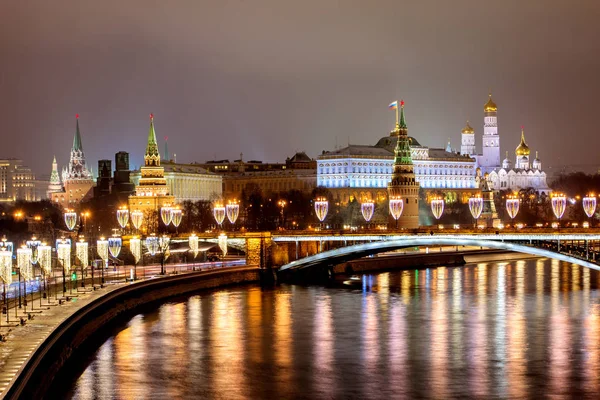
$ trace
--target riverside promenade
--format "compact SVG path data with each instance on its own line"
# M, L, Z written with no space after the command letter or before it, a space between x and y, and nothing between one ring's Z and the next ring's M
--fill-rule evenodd
M199 270L166 275L150 275L145 279L140 279L134 282L122 280L109 282L103 287L96 285L96 291L90 288L69 294L59 302L49 303L46 298L41 301L41 307L39 297L34 298L35 308L26 312L20 311L16 314L9 312L9 322L6 321L6 314L2 315L3 320L0 326L0 331L3 340L0 344L0 399L6 398L8 392L20 375L24 373L32 359L48 340L55 330L60 327L79 311L96 302L101 301L111 293L115 295L119 292L138 286L146 286L148 290L177 276L183 277L187 275L196 277L203 276L210 277L220 275L249 267L230 266L206 267Z

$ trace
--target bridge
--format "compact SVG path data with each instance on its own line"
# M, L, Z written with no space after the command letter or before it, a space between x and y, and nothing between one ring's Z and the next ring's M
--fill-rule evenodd
M576 233L572 234L544 233L536 233L480 234L411 234L401 235L395 234L373 235L273 235L271 240L276 244L294 244L298 249L298 244L304 242L319 243L319 251L304 257L299 257L297 249L295 259L282 265L278 271L290 271L306 269L321 266L332 266L344 262L380 253L417 246L438 246L442 245L461 246L476 246L493 249L500 249L551 258L581 265L590 269L600 270L600 264L596 262L600 255L600 234ZM323 244L329 248L323 251Z

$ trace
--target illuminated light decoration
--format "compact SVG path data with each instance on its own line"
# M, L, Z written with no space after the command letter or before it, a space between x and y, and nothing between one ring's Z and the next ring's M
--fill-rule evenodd
M596 201L596 197L593 195L589 195L585 197L584 197L582 202L584 210L584 211L589 218L592 218L596 210L597 203Z
M21 274L24 278L24 280L29 280L33 279L33 270L31 260L32 254L32 250L26 247L22 247L17 249L17 264Z
M397 197L392 197L389 201L389 211L394 220L398 220L401 216L403 211L403 205L404 207L403 201L401 198Z
M171 223L172 219L172 207L170 206L162 206L160 212L161 218L165 226L167 226Z
M484 202L482 197L471 197L468 201L469 211L470 209L471 214L476 221L480 216L483 210L483 206Z
M440 198L435 198L431 200L431 204L430 205L432 212L433 216L438 220L440 219L443 213L445 204L444 199Z
M26 246L32 250L32 256L31 261L34 265L38 263L38 248L41 244L41 242L34 237L33 236L32 240L26 241Z
M226 213L226 209L222 204L218 203L213 207L213 215L218 225L222 225L223 222L225 218Z
M171 223L177 228L181 223L183 214L181 209L177 208L173 208L171 211Z
M515 218L519 211L520 205L520 199L517 197L508 197L506 200L506 209L511 219Z
M236 200L234 200L229 202L226 206L226 213L227 217L231 224L235 224L239 214L239 205Z
M560 220L564 214L566 207L566 197L562 194L558 194L554 195L553 193L551 200L551 204L554 215Z
M5 248L2 250L0 250L0 278L6 283L10 285L12 282L12 252Z
M83 240L79 240L81 241L76 242L76 256L80 266L84 267L82 268L87 268L89 264L89 262L88 257L89 259L88 251L89 247L87 242Z
M122 239L119 237L110 237L108 240L108 246L110 253L114 258L118 258L119 255L121 250L122 244Z
M190 250L193 254L195 259L199 251L198 248L198 237L194 234L193 234L189 236L188 241Z
M123 229L126 227L129 220L129 212L127 208L123 207L121 207L121 208L117 210L117 220L121 228Z
M71 266L71 242L63 241L57 245L57 257L59 262L63 268L63 270L66 274L70 270Z
M135 210L130 213L131 218L131 222L137 231L141 227L143 222L144 214L141 210Z
M322 197L318 197L320 198L315 199L314 204L315 213L320 222L324 221L327 215L328 211L328 205L329 203L326 198Z
M164 260L166 260L170 255L170 247L169 249L170 243L170 239L168 236L164 235L159 238L159 244L160 250L163 254L164 256Z
M108 241L104 238L99 239L101 240L97 240L97 253L100 258L106 263L109 258L109 256Z
M159 242L157 237L155 236L150 236L146 238L145 243L147 249L151 256L153 256L158 252L159 248Z
M224 258L227 254L227 236L224 234L220 234L218 237L218 245L221 250L223 252L223 256Z
M46 276L52 272L51 255L51 246L43 244L38 247L38 259L40 266Z
M130 250L134 258L134 261L136 265L141 258L142 252L142 250L141 241L139 237L132 237L129 242L130 246Z
M64 219L66 226L70 232L73 230L77 222L77 213L71 210L68 210L64 212Z
M373 217L375 204L371 201L366 201L361 204L361 212L366 222L369 222L372 218Z

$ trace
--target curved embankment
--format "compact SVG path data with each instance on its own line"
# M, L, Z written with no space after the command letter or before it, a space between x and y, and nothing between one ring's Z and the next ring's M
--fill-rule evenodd
M96 333L117 318L131 314L136 308L177 296L188 294L198 290L243 283L260 281L259 268L254 266L247 267L233 267L222 270L198 272L151 279L130 284L114 290L79 309L56 327L44 342L36 348L5 392L4 399L29 399L50 398L48 391L66 363L74 353L88 345Z

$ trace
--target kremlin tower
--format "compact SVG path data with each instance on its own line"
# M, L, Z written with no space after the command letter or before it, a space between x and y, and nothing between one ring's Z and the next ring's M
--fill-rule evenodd
M57 164L56 157L54 156L52 164L52 170L50 178L50 182L48 186L47 193L47 197L50 198L52 197L51 194L57 192L61 192L62 190L62 186L58 170Z
M72 208L77 207L82 200L90 191L94 185L92 174L87 168L82 143L79 124L79 116L77 113L76 118L76 130L70 155L70 160L68 166L64 168L62 175L63 185L63 191L51 193L52 201L58 203L64 208ZM54 160L50 187L54 185L60 185L60 180L55 176L54 171L56 165ZM58 175L58 170L55 174Z
M461 132L461 155L466 155L471 156L476 154L475 145L475 140L474 129L470 125L468 120L465 127Z
M484 122L483 145L483 153L479 160L479 165L483 173L488 173L496 169L500 168L500 150L498 129L497 120L497 107L493 100L490 92L488 101L484 106Z
M157 211L164 205L173 205L175 202L175 197L168 194L168 188L164 174L164 169L160 164L161 159L157 142L153 119L153 114L150 114L150 126L148 135L146 151L144 157L144 165L140 170L141 176L135 190L135 195L129 197L129 206L131 211L138 209L144 211Z
M404 114L404 103L402 100L400 119L391 135L398 137L394 153L393 171L391 181L388 185L388 199L398 198L403 200L403 211L398 221L398 227L411 229L419 227L419 208L418 204L419 194L419 184L415 178L407 127Z

